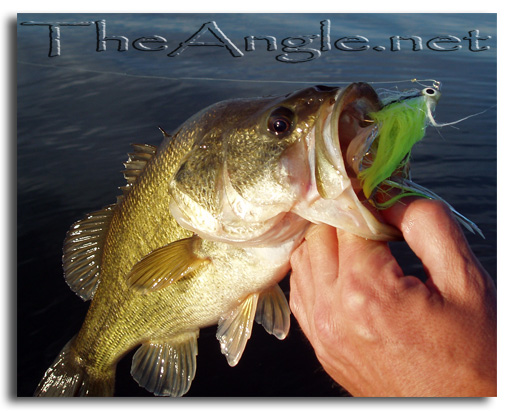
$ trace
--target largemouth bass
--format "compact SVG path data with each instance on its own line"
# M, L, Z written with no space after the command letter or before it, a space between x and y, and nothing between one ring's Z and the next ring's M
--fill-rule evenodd
M89 214L70 228L64 243L63 266L67 283L83 300L92 300L81 330L63 349L46 373L35 392L36 396L113 396L116 363L128 352L139 346L133 358L131 372L138 384L158 396L182 396L189 390L196 371L197 339L201 328L218 324L217 337L229 365L236 366L250 337L254 320L280 340L288 334L290 313L287 300L277 284L290 271L289 259L310 225L324 223L370 239L388 241L402 238L396 229L382 222L377 209L386 205L377 200L376 193L390 190L401 191L393 199L412 194L435 198L435 194L411 182L408 171L408 154L415 141L397 143L402 137L423 134L426 120L440 94L436 87L409 93L387 102L381 100L370 85L355 82L345 89L321 86L312 87L283 96L220 102L198 113L171 134L165 133L161 146L135 145L124 170L127 183L116 203ZM391 118L399 119L407 110L416 110L396 125ZM382 154L384 146L395 146L394 154ZM477 230L475 225L459 215L466 227ZM409 122L419 111L423 113L419 121ZM377 171L371 165L380 164Z

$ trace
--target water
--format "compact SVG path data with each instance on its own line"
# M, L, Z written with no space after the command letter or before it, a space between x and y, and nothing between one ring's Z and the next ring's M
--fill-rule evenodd
M482 229L486 239L468 234L471 246L486 269L496 279L496 16L492 14L291 14L212 14L208 15L24 14L18 16L18 225L17 324L18 328L17 395L29 396L62 346L79 330L88 306L72 293L64 282L60 263L62 242L69 225L84 214L113 202L124 182L120 172L131 142L158 144L162 138L157 126L171 131L195 112L212 103L229 98L280 94L315 84L342 85L356 81L373 82L376 88L411 88L410 79L438 79L443 85L436 117L439 122L448 122L488 110L455 126L429 130L424 140L414 148L413 180L437 192ZM322 369L294 320L291 333L285 341L278 341L256 326L239 366L230 369L220 352L213 328L202 331L199 343L198 371L189 396L344 396ZM49 57L49 26L20 25L27 21L73 23L105 20L105 35L127 37L128 51L117 51L118 42L106 40L106 51L98 52L96 25L60 27L60 56ZM167 56L211 20L235 47L188 47L175 57ZM330 23L330 49L324 52L283 50L282 40L292 36L320 34L305 48L320 49L322 37L328 41L327 19ZM148 396L129 376L130 354L118 367L116 393L121 396ZM278 49L266 51L264 40L255 40L255 51L246 51L245 36L275 36ZM400 243L393 248L407 270L420 270L420 265ZM391 51L391 36L420 36L423 50L413 52L411 40L401 40L399 51ZM481 37L492 36L471 47L491 46L485 51L470 51L469 31L478 30ZM449 42L429 43L447 49L461 45L457 51L432 51L427 45L427 40L450 35ZM142 44L156 51L141 51L132 46L136 38L159 36ZM333 43L346 36L360 42L338 41L338 47L370 47L363 51L341 51ZM207 31L198 41L215 42L215 37ZM292 64L278 59L311 60ZM383 52L372 49L383 45ZM232 56L239 50L244 56Z

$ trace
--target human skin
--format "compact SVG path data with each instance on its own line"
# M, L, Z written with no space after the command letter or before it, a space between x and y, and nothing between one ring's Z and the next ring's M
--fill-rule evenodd
M473 254L460 228L445 205L437 201L411 198L383 212L384 219L401 230L406 242L422 262L428 279L424 282L402 270L390 251L387 243L364 239L328 226L316 226L307 233L306 241L293 253L292 262L290 305L292 311L313 347L320 362L329 375L354 396L379 397L445 397L496 396L496 289L491 279Z

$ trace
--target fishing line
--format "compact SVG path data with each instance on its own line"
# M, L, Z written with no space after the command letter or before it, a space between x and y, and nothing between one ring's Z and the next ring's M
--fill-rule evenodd
M54 68L88 73L114 75L134 78L147 79L157 79L171 81L205 81L228 82L251 83L269 83L292 84L327 84L348 85L354 83L349 81L331 81L327 80L319 81L266 80L246 79L216 78L210 77L175 77L148 75L142 75L119 72L81 68L29 62L18 60L18 63L37 67ZM380 84L416 83L424 87L432 87L438 90L441 88L441 83L433 79L425 79L419 80L415 78L406 80L376 81L368 81L368 83L373 85ZM455 121L446 123L437 123L432 114L433 104L428 109L427 116L431 125L437 128L454 125L470 118L487 112L490 108ZM409 92L420 91L418 90L402 91L389 89L376 89L382 98L393 100L399 96ZM431 83L429 86L423 83Z
M353 83L353 81L332 81L328 80L316 81L304 81L282 80L267 80L245 79L222 78L206 77L175 77L148 75L130 74L128 73L89 69L78 67L72 67L37 63L22 61L18 60L18 63L32 66L50 68L55 68L88 73L115 75L135 78L152 79L156 79L172 81L180 81L184 80L189 81L206 81L229 82L252 83L271 83L294 84L335 84L348 85ZM423 80L412 79L408 80L380 81L368 81L369 84L391 84L413 82L435 82L435 80L427 79Z

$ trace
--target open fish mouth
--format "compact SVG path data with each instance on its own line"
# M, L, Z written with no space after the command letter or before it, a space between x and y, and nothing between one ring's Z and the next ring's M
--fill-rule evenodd
M395 228L384 223L377 209L363 196L362 189L358 176L353 170L347 159L349 155L349 144L363 133L369 133L373 124L367 113L379 111L382 105L378 96L371 86L365 83L354 83L345 89L334 89L317 113L316 121L305 141L308 152L308 160L310 176L306 191L292 209L294 213L315 224L327 224L365 238L384 241L401 239L401 233Z
M319 194L322 198L331 199L338 197L342 191L341 183L344 175L351 183L351 187L361 202L376 218L380 219L377 210L388 208L404 197L415 196L438 200L446 203L459 222L469 230L483 236L479 228L471 221L459 213L446 201L428 189L412 182L410 172L410 155L413 146L424 137L426 125L440 126L435 122L433 113L440 96L439 83L435 82L434 86L405 92L394 92L382 98L367 83L354 83L347 88L338 92L333 109L325 118L321 115L322 127L316 127L316 148L315 177Z
M377 194L389 191L389 185L398 188L396 184L388 185L390 181L410 179L410 168L409 163L412 146L423 138L428 118L433 119L432 112L440 96L440 92L434 88L428 88L400 93L382 100L371 86L365 83L354 83L346 89L339 92L330 115L326 116L323 126L316 128L316 181L320 195L324 198L333 198L340 193L330 180L327 163L339 174L345 174L352 182L352 186L357 195L361 194L376 207L380 209L381 205L375 198Z
M339 196L348 186L350 181L356 194L362 191L358 179L358 175L362 165L373 161L369 154L369 149L376 133L376 123L370 118L369 113L380 111L383 105L374 89L366 83L353 83L345 89L339 89L335 97L335 103L328 109L321 112L315 128L315 144L314 175L318 192L323 199L333 199Z

